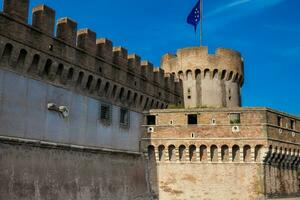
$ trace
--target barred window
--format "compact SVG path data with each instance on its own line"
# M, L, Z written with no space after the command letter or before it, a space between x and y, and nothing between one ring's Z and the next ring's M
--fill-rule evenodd
M102 122L109 125L111 122L111 106L107 104L101 104L100 113L100 118L101 122Z
M124 108L121 108L120 111L120 125L124 127L129 127L129 123L130 117L128 109Z

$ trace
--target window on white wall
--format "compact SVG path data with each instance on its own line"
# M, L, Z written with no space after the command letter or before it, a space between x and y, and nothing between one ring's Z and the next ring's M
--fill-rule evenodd
M111 123L111 105L105 104L101 104L100 111L100 118L101 122L107 124L105 125L110 125Z
M125 108L120 108L120 125L123 127L129 127L130 115L129 110Z

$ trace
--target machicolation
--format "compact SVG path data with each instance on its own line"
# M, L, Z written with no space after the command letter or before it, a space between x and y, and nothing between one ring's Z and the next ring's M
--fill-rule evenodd
M156 108L165 108L170 104L179 104L183 102L182 97L182 84L180 80L175 80L173 75L164 72L164 70L156 68L148 61L141 61L140 57L136 54L128 55L127 50L123 47L114 47L111 41L105 38L97 39L96 33L89 29L85 29L77 30L77 23L69 18L62 18L57 21L56 30L56 35L54 36L55 11L44 5L40 5L33 8L32 21L32 25L27 24L29 1L25 0L20 1L14 0L12 1L4 1L4 11L1 18L1 29L6 31L1 32L1 38L0 51L2 65L6 67L11 66L10 70L16 71L27 76L40 80L42 79L52 84L59 85L105 101L113 101L118 105L129 107L134 110L141 111L145 109Z
M243 68L243 60L239 52L228 49L220 48L216 50L215 54L208 54L208 47L196 47L192 48L186 48L177 50L177 55L167 54L162 57L161 66L166 72L171 73L176 77L183 80L184 96L185 107L199 107L203 106L224 107L237 107L241 105L240 88L242 87L244 79Z

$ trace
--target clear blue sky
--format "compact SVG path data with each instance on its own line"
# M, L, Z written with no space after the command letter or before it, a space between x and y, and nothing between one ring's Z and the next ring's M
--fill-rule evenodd
M243 99L243 106L265 106L293 114L300 115L300 8L300 0L204 0L204 43L213 52L215 48L220 47L232 48L241 52L245 60L245 83L242 91ZM175 53L176 49L185 47L194 46L199 43L199 37L196 38L192 27L186 24L186 17L197 0L85 0L31 0L31 6L43 3L48 5L55 9L57 18L67 16L78 22L79 28L90 28L96 32L98 37L106 37L111 39L116 47L121 45L126 47L130 53L135 53L159 66L161 56L168 52Z

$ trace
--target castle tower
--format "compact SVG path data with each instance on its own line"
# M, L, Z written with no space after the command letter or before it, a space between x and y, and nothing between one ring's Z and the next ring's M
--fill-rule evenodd
M175 76L183 81L184 104L186 108L205 107L205 106L212 107L238 107L241 105L240 90L243 84L243 60L239 52L228 49L220 48L216 50L215 55L208 54L208 47L194 47L190 48L178 49L177 55L167 54L162 57L161 66L166 72L173 73Z

